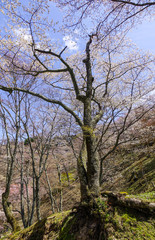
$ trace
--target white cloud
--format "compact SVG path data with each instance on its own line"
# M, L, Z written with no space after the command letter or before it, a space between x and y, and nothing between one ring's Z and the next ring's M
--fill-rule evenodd
M151 96L155 95L155 89L154 89L149 93Z
M24 28L18 28L20 29L16 29L14 30L16 37L17 35L17 41L22 42L20 41L30 44L32 41L31 34L30 36L28 29Z
M67 35L63 37L63 40L68 48L71 50L78 50L78 48L77 41L76 43L73 39L72 41L72 37L69 35Z

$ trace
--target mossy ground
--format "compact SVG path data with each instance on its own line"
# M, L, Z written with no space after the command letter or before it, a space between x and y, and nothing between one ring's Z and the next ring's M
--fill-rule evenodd
M54 214L34 224L30 227L14 234L0 239L17 240L44 240L48 239L55 240L121 240L130 239L137 240L155 240L155 219L152 215L144 214L136 210L116 206L114 207L103 198L98 198L95 202L95 206L92 202L91 205L83 204L78 207L72 211L68 211L60 213ZM152 193L151 192L147 195L150 201L152 197ZM140 196L146 198L144 194Z
M105 227L107 232L108 232L108 240L116 239L125 240L125 239L132 240L130 239L137 240L154 240L155 238L155 218L145 215L134 210L130 210L121 208L120 207L116 207L115 209L113 218L109 221Z
M151 191L151 192L142 193L134 195L132 194L126 196L129 198L134 198L142 200L149 202L155 202L155 191Z
M64 219L70 212L71 211L65 211L67 212L57 213L52 215L48 217L43 219L40 221L35 223L31 226L21 231L14 234L9 234L5 236L2 238L1 239L5 240L9 239L7 240L42 240L49 239L53 240L57 239L59 234L59 230L61 229L61 226Z
M123 191L127 192L131 194L136 194L146 192L155 191L155 157L154 153L155 145L143 148L134 147L136 148L134 149L127 147L121 148L117 151L109 159L105 160L104 164L104 168L102 186L102 190L119 191Z

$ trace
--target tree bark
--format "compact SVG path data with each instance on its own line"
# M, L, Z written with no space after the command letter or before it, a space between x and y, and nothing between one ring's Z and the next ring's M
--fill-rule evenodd
M85 166L87 159L87 155L86 142L84 138L83 141L83 142L81 150L79 156L77 160L77 166L78 174L80 182L81 199L82 203L84 201L88 202L90 197L88 186L87 172L86 171Z
M62 186L61 173L60 166L61 165L57 164L57 168L59 181L60 187L60 197L59 208L59 212L62 212L63 196L63 193Z
M77 167L80 169L79 172L81 188L81 192L82 198L83 200L83 197L89 199L89 197L93 198L99 196L99 167L100 169L99 160L99 155L96 146L96 139L92 118L92 103L93 91L92 84L94 79L92 73L91 65L90 50L90 46L92 42L93 35L91 35L86 45L86 57L83 61L85 64L87 76L87 80L86 93L83 103L84 111L84 116L83 121L84 125L82 126L83 136L83 141L84 145L82 147L80 155L78 162L79 166ZM85 158L87 158L87 170L85 170L83 163L83 155L86 150Z
M89 195L90 194L95 197L98 197L100 192L99 187L99 175L100 165L99 158L99 154L96 148L96 137L93 128L88 126L86 126L83 128L84 136L86 144L87 160L87 183L89 191Z
M11 204L8 200L9 196L9 192L7 189L2 195L2 203L4 212L7 219L7 221L11 226L13 230L13 232L15 232L20 231L20 227L17 222L15 218L12 213Z
M55 213L55 208L54 207L55 203L55 199L54 199L51 186L49 178L47 173L47 169L45 169L46 180L48 185L49 193L49 195L51 203L51 208L53 213Z
M98 197L99 195L99 168L100 170L99 161L99 155L97 150L96 149L96 138L93 132L88 138L87 136L87 147L88 157L87 170L88 182L88 186L90 191L93 196Z
M40 211L40 200L39 191L39 187L40 183L39 185L40 178L36 177L35 181L36 179L36 209L37 219L38 221L41 220Z

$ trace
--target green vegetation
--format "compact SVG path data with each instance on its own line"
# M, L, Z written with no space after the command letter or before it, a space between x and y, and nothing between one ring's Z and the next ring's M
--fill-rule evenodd
M29 139L27 137L24 142L24 145L28 145L29 143ZM34 138L31 137L30 140L32 142L34 142Z
M134 198L147 201L150 202L155 202L155 191L151 191L153 192L148 192L135 195L129 195L126 197Z
M155 239L155 219L145 215L140 215L138 212L129 210L122 209L117 207L115 210L114 216L112 224L114 230L112 234L110 234L116 238L114 239L122 239L120 240L128 239L141 240L143 239L150 240L148 239L153 240Z
M121 192L126 192L130 194L137 194L145 192L151 192L155 190L155 165L154 146L150 146L146 148L142 148L134 146L134 148L127 146L123 146L115 152L112 156L105 161L107 168L105 165L104 180L102 185L102 189L108 191L106 190ZM111 179L108 178L109 173L112 176ZM106 170L108 173L107 177L106 175Z
M68 215L64 221L61 228L59 236L59 238L57 239L62 240L72 240L76 239L74 237L74 235L71 231L72 226L75 222L76 219L71 215Z
M68 172L68 173L67 175L64 171L61 175L61 180L63 185L66 185L67 181L69 183L71 183L75 181L75 173L73 172Z
M50 239L57 239L62 223L64 219L69 213L71 211L65 211L67 212L57 213L52 215L48 217L43 219L40 221L35 223L31 226L30 227L23 230L14 234L9 234L0 239L3 240L16 240L16 239L20 240L24 239L33 240L42 240L45 235L46 237L46 235L50 237Z
M132 239L137 240L155 240L155 218L151 216L141 213L141 215L138 211L117 206L113 207L105 198L97 198L95 205L89 206L86 204L79 206L76 210L70 211L54 214L34 224L30 227L19 232L13 235L8 235L0 239L7 240L5 239L12 240L36 240L48 239L57 240L74 240L78 239L79 234L82 239L91 239L89 240L99 239L99 233L101 237L100 239L104 239L111 240L113 239L118 240ZM141 199L146 199L150 201L154 200L154 196L155 192L151 192L149 193L140 194L129 196ZM82 238L82 236L87 236L87 238Z

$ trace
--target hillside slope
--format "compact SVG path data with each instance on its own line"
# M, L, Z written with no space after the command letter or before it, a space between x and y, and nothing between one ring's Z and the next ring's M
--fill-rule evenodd
M82 205L75 210L54 214L34 224L30 227L13 235L4 236L0 239L17 240L36 240L34 239L41 240L49 239L54 240L100 240L126 240L124 239L132 240L130 239L139 240L155 240L155 216L154 218L155 210L155 192L151 192L153 193L136 196L136 201L141 202L142 205L152 205L150 212L146 214L144 208L143 209L140 207L136 209L129 207L131 206L125 207L109 202L109 198L103 198L97 199L97 206L93 206ZM133 200L133 196L121 194L118 195L121 195L121 199Z
M1 239L12 239L39 240L43 239L64 240L88 240L99 240L103 239L108 240L122 240L126 239L143 240L155 240L155 224L154 211L153 209L153 214L142 211L136 208L113 204L108 199L108 192L106 196L97 200L98 206L94 208L94 206L89 207L85 206L81 206L74 209L74 205L78 206L80 199L79 184L76 169L76 163L74 162L68 169L68 173L70 177L70 182L68 182L65 172L62 172L63 212L50 215L52 213L50 201L48 194L44 193L41 197L41 212L43 219L39 222L34 223L32 226L14 235L6 235L1 233ZM155 201L155 144L154 140L146 141L145 138L143 142L138 141L131 144L125 144L117 148L115 152L103 162L103 175L101 189L102 192L111 191L114 193L123 192L123 195L129 199L136 199L144 201L144 206L151 202L154 209ZM59 192L59 186L55 185L53 191L55 199L59 202L57 191ZM70 155L68 148L63 145L63 151ZM54 162L51 161L51 166L48 167L52 169ZM1 168L1 174L3 179L3 171ZM61 153L61 149L59 149L59 156ZM71 157L69 157L70 161L71 163Z
M123 146L119 148L116 152L107 159L104 162L103 176L102 183L102 189L106 190L117 191L123 191L135 194L148 191L147 192L155 190L155 143L150 146L140 145L138 144L133 146Z

